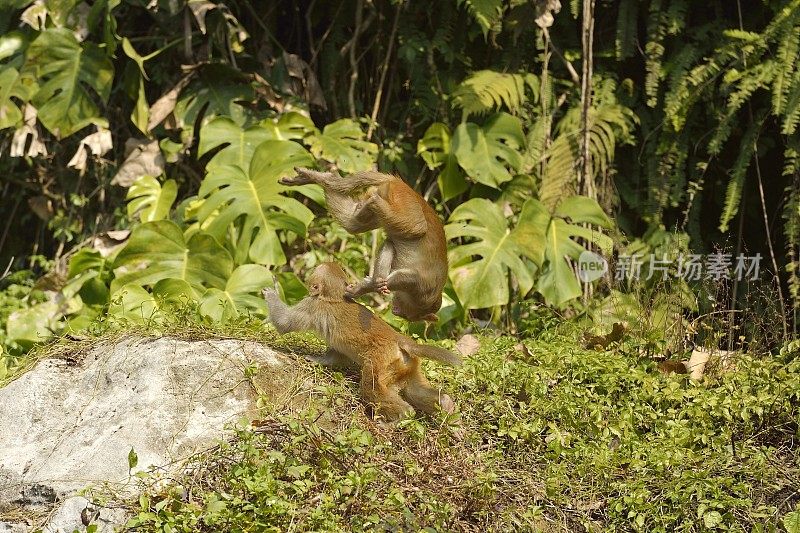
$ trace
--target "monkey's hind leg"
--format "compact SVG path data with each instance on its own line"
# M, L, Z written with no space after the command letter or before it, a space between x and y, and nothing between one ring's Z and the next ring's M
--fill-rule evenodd
M455 409L455 405L452 399L446 394L432 387L430 383L424 376L418 368L411 376L408 383L402 392L408 401L416 408L429 414L434 414L440 409L448 414L453 413Z
M414 288L419 286L420 282L420 274L412 269L405 268L392 271L388 276L376 278L376 288L380 293L387 294L391 291L395 291L399 290L412 292Z
M372 364L365 362L362 372L361 385L361 393L362 399L373 406L376 412L389 421L395 421L414 414L414 408L401 397L395 385L384 383L390 377L387 369L378 369Z

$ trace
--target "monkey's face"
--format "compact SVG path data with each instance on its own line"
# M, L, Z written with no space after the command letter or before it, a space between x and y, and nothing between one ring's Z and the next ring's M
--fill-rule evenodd
M312 296L338 300L344 299L347 283L347 276L339 264L332 262L320 264L308 278L308 282L309 294Z

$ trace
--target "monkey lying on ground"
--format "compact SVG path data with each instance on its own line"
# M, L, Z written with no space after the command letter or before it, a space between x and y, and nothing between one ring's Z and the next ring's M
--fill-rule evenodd
M357 172L346 177L330 172L322 172L296 167L297 176L279 180L284 185L318 184L323 188L331 215L349 232L355 234L379 228L385 228L386 237L369 276L359 283L348 287L347 296L353 298L376 291L386 295L394 291L392 313L410 321L437 321L436 313L441 307L442 291L447 279L448 269L445 235L442 222L428 203L399 177L372 171Z
M377 408L377 412L389 420L395 420L414 413L414 407L431 415L439 408L448 413L454 412L454 404L449 396L432 387L421 371L419 358L423 357L454 365L461 365L461 358L448 350L432 346L418 344L410 338L397 332L364 306L345 299L347 276L337 263L324 263L317 267L308 279L310 294L291 308L282 302L274 288L264 288L262 293L269 307L270 319L279 332L310 330L323 337L332 352L359 365L361 369L361 395L364 400Z

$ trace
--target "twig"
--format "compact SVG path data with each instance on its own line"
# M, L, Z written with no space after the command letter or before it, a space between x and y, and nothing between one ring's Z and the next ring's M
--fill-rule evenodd
M16 201L8 218L3 232L2 237L0 237L0 250L2 250L5 244L11 226L14 220L15 215L20 204L22 199L22 195L18 195Z
M358 78L358 63L356 53L356 45L362 31L363 17L363 0L358 0L356 8L355 19L355 26L353 36L349 44L349 55L351 71L349 88L348 89L348 102L351 118L355 120L357 117L355 103L355 89Z
M7 266L2 275L0 275L0 280L1 280L8 276L9 273L12 265L15 258L16 257L12 256Z
M592 80L593 66L592 62L594 17L593 18L594 0L584 0L583 7L583 17L582 46L583 50L581 88L581 123L582 127L581 166L581 173L579 183L579 192L593 198L596 196L593 183L590 155L590 134L589 113L592 103Z
M768 247L776 281L776 285L780 307L781 323L783 328L784 340L788 338L788 327L786 319L786 304L783 295L780 277L771 237L771 233L768 215L765 200L765 196L761 171L760 166L758 148L758 141L759 133L753 138L753 154L755 165L760 200ZM740 0L737 0L737 5L740 29L743 28L743 24ZM748 99L748 111L750 123L753 124L754 120L751 101ZM743 53L742 60L745 67L747 66L746 57Z
M550 37L549 32L547 28L542 28L543 31L552 49L565 65L572 79L575 84L580 84L580 78L576 71L572 65L563 55L560 51L555 45Z
M387 49L381 69L381 73L378 87L374 103L370 122L366 136L367 140L371 139L374 130L382 96L385 81L389 63L393 50L401 9L404 4L400 3L397 6Z
M757 146L758 138L754 138L754 156L757 179L763 219L764 221L768 247L776 281L776 285L780 306L780 313L784 336L785 341L788 337L788 328L785 313L786 305L782 291L778 267L772 242L768 216L765 200L765 195L760 167L758 150ZM751 113L751 122L752 120L752 110Z

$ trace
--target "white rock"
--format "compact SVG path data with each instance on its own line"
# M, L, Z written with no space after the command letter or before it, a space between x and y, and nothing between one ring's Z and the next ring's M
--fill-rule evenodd
M35 509L60 504L44 532L83 530L79 514L89 501L73 497L78 490L95 484L109 483L121 490L133 486L128 470L128 453L133 448L139 457L135 471L158 465L172 471L180 468L181 461L196 452L207 448L223 435L227 424L255 414L255 394L248 380L244 379L244 369L254 363L286 372L288 358L254 342L234 340L183 341L169 338L147 339L130 337L113 344L97 346L77 365L62 359L43 359L32 369L0 390L0 512L14 506ZM125 522L124 517L102 508L97 525ZM270 386L292 384L283 376ZM16 530L0 521L0 532Z

